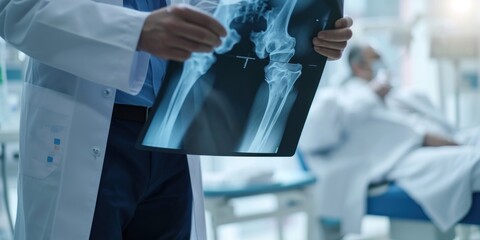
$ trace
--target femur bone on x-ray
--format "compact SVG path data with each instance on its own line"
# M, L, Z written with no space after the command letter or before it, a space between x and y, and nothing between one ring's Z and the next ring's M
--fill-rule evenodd
M220 46L211 53L195 53L180 67L170 66L160 96L142 142L143 146L197 154L226 155L257 154L273 154L278 153L292 110L295 106L299 92L295 88L296 83L302 75L303 63L292 61L296 53L296 49L306 49L306 46L297 46L297 39L289 33L289 25L296 6L300 5L306 8L316 4L309 0L220 0L216 2L208 1L198 1L194 4L208 11L213 11L213 16L227 28L227 34ZM318 28L325 28L326 23L331 14L331 10L327 10L323 16L310 18L311 22L320 22ZM306 67L323 72L324 59L323 64L313 61ZM229 89L238 84L238 92L229 93L221 88ZM245 90L242 96L242 89L251 82L255 82L252 86L253 90ZM301 36L302 25L299 26L297 35ZM303 36L310 41L313 36Z

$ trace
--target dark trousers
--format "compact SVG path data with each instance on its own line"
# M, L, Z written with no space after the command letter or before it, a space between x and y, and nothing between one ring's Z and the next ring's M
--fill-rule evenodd
M145 151L141 151L134 148L135 142L142 127L142 123L124 120L113 119L108 139L104 165L100 185L90 238L94 240L112 240L131 239L146 240L169 239L190 239L192 213L192 193L187 159L185 155L179 155Z

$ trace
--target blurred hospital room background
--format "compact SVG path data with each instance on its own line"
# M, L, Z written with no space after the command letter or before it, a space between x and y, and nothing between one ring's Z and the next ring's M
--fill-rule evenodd
M480 194L471 193L472 197L465 200L469 207L466 212L449 213L446 220L435 213L444 209L426 209L417 200L422 198L422 192L415 198L403 188L387 177L381 181L369 181L368 189L364 191L361 187L346 190L338 181L352 177L349 171L338 170L333 177L312 166L312 157L300 147L298 153L290 158L260 158L202 157L208 238L214 240L272 240L276 239L307 240L320 239L397 240L441 240L448 239L467 240L480 239ZM347 80L352 77L352 62L365 65L362 53L349 59L352 46L371 49L381 56L382 66L380 71L392 92L402 89L418 93L432 105L432 110L442 118L441 122L456 130L472 129L480 125L480 16L477 12L480 6L480 0L345 0L345 14L354 18L354 37L341 60L328 62L321 83L321 90L342 88ZM18 171L18 132L22 86L28 57L7 45L0 38L0 170L1 176L0 193L0 239L12 239L12 226L15 220L16 208L16 178ZM338 210L318 210L325 199L329 199L329 194L338 194L343 190L344 205L337 203ZM436 203L450 202L450 197L455 200L457 192L445 192L442 199L435 199ZM352 207L355 197L363 197L363 211ZM448 216L461 216L455 224L448 223ZM337 211L342 216L328 216L321 213ZM341 155L354 159L358 154L348 153ZM330 186L319 191L321 184ZM340 96L348 101L350 94ZM466 176L467 168L464 178L473 178L475 174ZM480 151L480 144L471 144ZM338 101L338 95L328 101ZM403 172L390 178L402 177ZM461 211L454 206L448 210ZM431 217L447 221L433 221ZM321 130L317 139L323 138ZM390 134L387 127L383 134ZM468 179L467 184L476 180ZM445 187L445 191L455 188ZM314 126L309 132L316 131ZM472 134L480 133L472 130ZM436 188L431 180L432 188Z

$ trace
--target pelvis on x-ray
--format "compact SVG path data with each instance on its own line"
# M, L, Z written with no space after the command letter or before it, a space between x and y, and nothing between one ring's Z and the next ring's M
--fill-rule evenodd
M313 51L312 39L319 31L332 27L335 20L342 16L342 0L218 0L213 15L226 27L228 34L223 40L223 44L210 53L196 53L184 63L171 62L169 66L152 114L140 139L140 147L191 154L214 155L280 155L285 156L294 154L305 120L323 71L326 59Z

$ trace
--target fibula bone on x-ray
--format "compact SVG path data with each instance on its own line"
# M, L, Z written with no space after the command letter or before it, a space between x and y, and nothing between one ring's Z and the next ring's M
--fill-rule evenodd
M342 16L343 0L190 0L188 3L208 11L227 28L227 34L220 46L211 53L195 53L184 63L170 62L164 81L151 115L139 140L139 147L156 150L191 154L212 155L273 155L286 156L294 154L306 118L327 59L315 53L311 41L319 31L332 27L335 20Z

